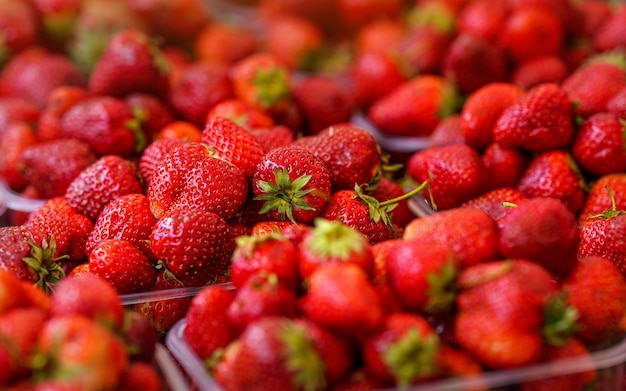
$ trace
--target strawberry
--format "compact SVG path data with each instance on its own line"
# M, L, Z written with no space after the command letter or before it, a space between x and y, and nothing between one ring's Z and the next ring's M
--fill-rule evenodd
M62 85L53 89L48 95L48 99L39 116L37 122L37 133L41 141L47 141L54 140L60 137L62 122L62 117L66 111L79 101L91 96L86 87L82 87L67 85Z
M568 65L564 59L556 55L545 55L531 58L516 65L510 76L510 81L524 90L527 90L540 84L547 83L562 83L565 78L569 75L569 70Z
M175 120L162 127L156 135L155 139L175 139L183 141L189 141L200 142L202 138L202 131L199 127L192 123L184 120Z
M567 146L574 136L573 119L573 106L565 90L555 83L546 83L537 86L527 91L514 103L504 110L497 120L493 128L493 140L505 147L516 147L533 152L542 152Z
M390 92L374 102L367 111L368 116L381 132L392 135L403 136L426 136L430 134L441 119L451 115L457 108L457 92L451 81L441 76L424 74L416 76L405 81Z
M498 233L496 223L492 217L484 211L473 208L458 207L412 220L406 227L403 234L403 239L409 241L417 241L441 244L452 249L460 266L464 268L477 263L497 258L497 247Z
M91 92L98 95L124 96L131 93L144 92L150 93L160 96L164 96L168 93L169 85L167 61L155 44L151 42L149 36L144 32L133 29L128 29L117 32L113 35L94 65L89 77L88 87Z
M626 210L626 174L622 173L615 173L602 176L591 183L583 204L578 214L579 221L582 222L593 215L600 215L606 210L611 208L614 200L616 210Z
M381 329L364 341L362 349L366 369L382 380L400 387L406 387L432 376L437 372L436 363L437 352L439 348L439 340L435 332L426 319L417 314L405 312L398 312L387 316ZM405 354L410 351L410 355Z
M265 153L269 152L276 148L287 146L293 143L297 139L293 131L287 127L282 125L277 125L270 128L261 128L251 129L250 132L262 146Z
M0 315L14 309L28 307L34 304L28 294L27 296L27 287L30 287L28 289L33 286L31 282L20 279L18 275L12 271L4 268L0 268ZM49 296L45 295L46 300L49 300ZM2 228L0 231L1 232L7 228Z
M85 169L96 161L98 157L89 144L77 139L67 138L61 138L53 141L44 141L26 148L22 151L20 162L23 168L22 174L28 183L35 188L40 196L46 199L64 195L71 182Z
M107 155L100 158L81 172L68 186L65 196L68 205L76 209L78 213L86 215L94 222L107 204L114 199L125 194L143 193L143 187L138 178L135 166L129 161L117 155Z
M349 122L353 111L353 102L349 91L345 88L341 86L329 76L319 75L310 75L294 81L292 89L293 99L300 110L302 111L305 123L304 128L304 134L315 134L328 127L337 124Z
M568 95L570 100L576 103L576 113L581 116L587 117L593 114L606 111L608 101L618 92L626 86L626 69L623 65L619 65L618 61L623 61L623 59L618 60L604 59L601 57L591 59L577 68L562 82L562 88Z
M151 289L153 293L151 300L136 304L133 309L147 318L155 330L156 338L162 338L174 325L174 324L184 318L192 299L190 296L172 298L172 297L159 298L159 292L182 288L184 287L183 283L179 280L167 269L159 269L157 272L156 280Z
M88 258L90 272L110 282L115 288L119 294L128 294L146 291L152 287L156 280L156 271L150 260L134 245L129 241L122 239L116 239L112 238L101 241L91 251Z
M379 19L391 19L398 18L403 8L403 3L399 0L384 1L376 0L363 1L347 0L338 0L338 4L339 14L342 22L349 30L356 30L373 21Z
M300 283L297 266L298 249L294 243L282 235L274 231L263 235L251 236L241 236L236 239L237 245L231 258L230 274L233 284L237 287L242 287L251 276L261 271L275 275L280 283L292 289L296 289Z
M137 310L125 311L123 326L118 333L127 346L131 361L140 361L150 363L155 357L158 338L156 327L152 320ZM191 300L190 297L185 299Z
M622 172L626 171L626 155L624 131L626 123L618 114L604 112L591 115L586 118L576 133L571 148L571 152L573 157L583 170L589 174L597 177L608 174Z
M211 358L212 355L219 354L218 350L225 348L230 342L234 340L237 334L235 328L228 322L227 315L227 310L230 304L235 299L235 292L218 285L211 285L204 288L194 296L185 315L186 326L183 331L183 339L198 356L204 360Z
M36 44L38 40L40 29L36 12L30 3L25 3L17 0L3 2L0 6L0 35L4 36L0 49L0 64L3 64L17 54Z
M121 299L113 286L105 280L94 274L85 274L75 277L69 277L62 280L56 285L51 296L50 309L51 316L56 317L75 315L81 315L90 318L114 331L121 330L124 317L124 311Z
M607 187L605 188L609 195L612 203L611 207L597 214L591 215L582 221L580 229L580 239L578 251L579 258L594 255L604 257L610 259L615 264L622 274L626 276L626 254L624 247L620 245L622 235L626 228L626 211L617 208L616 202L611 189Z
M2 70L0 77L0 94L10 97L22 98L30 101L42 108L46 105L51 92L59 86L77 86L82 87L86 85L85 77L71 60L62 54L47 51L35 45L13 57Z
M626 290L626 281L621 271L610 259L595 255L582 256L572 271L561 283L562 289L566 294L567 303L576 309L578 316L577 323L579 327L576 336L589 345L600 345L608 342L621 333L620 322L626 309L622 300L616 299L622 296ZM593 291L593 295L588 294ZM601 301L602 305L598 306Z
M488 0L475 0L466 2L464 6L460 9L456 19L456 28L459 33L471 34L495 42L496 38L503 27L510 10L510 4L507 2L499 2L495 3Z
M20 121L16 121L6 125L0 133L0 138L2 142L0 145L0 177L5 184L11 189L15 191L21 191L25 189L28 184L26 179L23 174L23 167L20 165L22 152L30 146L37 145L39 142L37 135L31 126L24 122Z
M464 94L469 94L488 84L496 82L501 82L506 81L508 74L506 53L494 43L484 38L481 38L471 34L458 34L453 40L449 46L443 58L441 68L444 75L454 81L459 91Z
M568 152L561 150L555 150L538 154L532 159L518 183L518 189L529 197L549 197L556 198L564 202L571 211L576 212L580 209L584 200L584 181L577 164Z
M420 183L428 180L428 186L425 190L426 196L432 201L434 208L444 210L459 206L463 202L480 194L487 188L488 172L477 150L465 144L455 144L439 147L435 147L415 152L409 158L406 164L407 173L411 178Z
M353 86L354 103L356 107L365 110L374 102L393 90L396 87L406 80L406 76L402 72L397 63L392 60L391 56L375 53L363 52L356 55L350 66L350 75Z
M212 22L205 25L193 39L193 48L199 60L211 62L222 63L228 65L233 64L238 61L255 52L261 44L260 39L256 34L245 27L218 20L213 20Z
M163 217L168 211L181 208L186 209L198 209L215 213L225 219L232 217L245 203L248 192L248 183L244 172L234 165L215 156L210 147L197 142L188 142L180 145L164 157L153 173L147 192L152 213L157 218Z
M169 42L180 43L185 43L193 40L196 35L209 21L210 17L204 4L198 1L178 0L169 1L157 0L146 1L142 0L132 0L128 2L132 12L138 15L147 25L149 30L153 35L158 33L164 39Z
M622 88L622 89L610 98L607 103L607 111L618 114L623 117L626 113L626 88Z
M32 3L39 15L41 22L42 39L45 45L54 48L64 48L71 36L76 19L81 9L82 3L78 0L33 0Z
M516 187L526 170L531 159L525 152L517 148L504 147L499 144L494 142L486 146L482 153L481 158L489 177L489 182L488 189L493 189L501 187Z
M313 71L319 68L324 55L324 34L321 28L305 18L286 14L279 14L269 18L266 22L265 36L263 42L266 51L274 56L281 62L290 69L308 71Z
M512 204L516 204L520 201L527 198L526 195L516 188L506 187L499 187L484 193L463 203L461 207L474 207L482 210L487 213L497 222L513 209L505 205Z
M413 26L404 32L402 36L385 50L390 52L390 56L397 64L400 68L405 76L412 77L419 74L440 74L446 54L454 38L452 31L449 27L441 26L437 24L433 26L426 22L425 24Z
M140 126L146 136L148 144L155 139L162 128L176 120L173 110L167 105L166 100L145 92L135 92L128 95L124 98L136 118L140 121Z
M368 187L369 194L375 198L380 202L384 202L388 200L399 198L404 195L404 189L398 182L386 177L381 177L378 182L377 186L372 190ZM397 202L397 206L392 210L391 217L391 223L399 227L405 227L415 216L409 207L407 199L403 199Z
M0 96L0 135L2 135L7 125L14 121L22 121L31 124L36 124L40 114L41 114L41 108L34 103L26 99Z
M503 258L519 258L537 262L559 277L567 274L576 266L579 240L579 233L577 220L575 214L560 200L547 197L531 197L521 200L503 217L498 222L499 231L498 238L498 250Z
M263 271L259 271L248 278L243 285L237 289L236 295L227 310L227 317L231 325L242 331L251 323L263 317L272 316L283 316L289 318L295 318L298 313L297 299L296 292L282 284L278 281L277 276Z
M127 194L122 195L108 203L103 209L96 221L89 235L85 244L85 250L88 255L98 243L108 239L125 239L132 243L148 257L151 259L155 258L149 241L151 233L156 221L150 210L148 198L144 194L138 193Z
M338 263L348 263L357 265L369 276L373 276L374 268L373 254L369 243L366 237L356 230L338 221L329 221L321 218L315 220L313 227L304 234L299 244L298 265L299 274L303 280L309 278L314 271L323 265Z
M216 213L198 209L172 209L157 221L150 234L150 246L155 256L162 261L169 271L186 286L200 286L214 282L225 271L233 251L227 223Z
M603 19L591 36L594 47L596 51L603 52L618 48L624 45L624 22L626 19L626 8L619 4L615 9L612 9L610 15Z
M114 154L127 157L140 152L145 148L146 141L144 132L138 125L129 106L124 100L110 96L100 95L78 101L62 115L60 137L67 138L75 138L85 142L99 155Z
M161 139L155 140L144 149L141 154L138 165L138 169L142 179L147 184L149 184L153 173L165 156L175 149L175 148L184 141L177 139L163 138L165 139Z
M374 137L364 129L350 124L337 124L323 130L314 136L301 137L295 143L312 152L326 164L331 176L331 188L333 192L345 189L353 189L355 185L367 184L375 178L381 159L379 147Z
M257 129L268 129L275 126L274 120L268 113L237 98L232 98L221 101L211 108L207 115L206 122L208 122L212 119L218 117L224 117L241 126L250 131Z
M267 213L275 219L283 221L288 220L293 222L306 223L311 221L321 213L330 197L331 189L331 180L329 171L323 161L311 152L296 145L291 145L283 147L275 148L260 158L253 172L253 179L252 190L256 200L265 202L259 213Z
M210 146L216 151L215 156L230 162L241 169L247 177L252 177L256 166L260 161L264 152L262 146L251 133L228 118L222 117L214 117L208 121L202 132L201 142Z
M342 335L357 340L365 338L383 324L383 311L381 299L365 271L354 263L343 263L328 263L319 267L309 276L305 293L300 298L300 304L304 313L309 319Z
M339 13L338 5L336 1L326 0L322 0L312 3L305 0L260 0L259 5L259 11L262 16L267 17L284 14L292 15L304 18L311 21L322 28L328 35L339 34L342 30L342 24Z
M229 67L223 64L208 62L201 62L197 61L190 64L182 70L179 79L171 86L171 90L168 101L170 105L174 108L176 114L184 119L201 128L205 125L207 113L217 104L222 101L234 97L233 88L229 78Z
M148 363L139 361L135 362L131 362L121 375L119 383L116 390L121 391L132 391L137 389L141 389L147 391L158 391L162 389L163 385L160 375L155 367Z

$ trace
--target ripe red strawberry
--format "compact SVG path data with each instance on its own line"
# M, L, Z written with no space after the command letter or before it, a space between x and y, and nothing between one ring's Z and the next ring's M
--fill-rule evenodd
M132 361L140 361L150 363L155 359L158 337L156 330L156 325L152 323L152 320L134 308L130 311L125 311L124 316L124 321L123 326L118 333L128 347L129 356ZM125 302L130 301L126 297ZM181 315L180 320L185 315ZM185 299L191 300L190 297Z
M110 283L94 274L84 274L79 276L66 278L60 281L55 287L51 295L50 310L51 316L56 317L75 315L82 315L91 319L116 332L122 329L124 317L124 310L121 299L118 293Z
M476 0L468 2L460 9L456 19L456 29L461 33L471 34L494 42L503 27L508 15L510 11L510 4L507 2L492 2L488 0Z
M68 186L65 196L68 205L76 209L78 213L85 215L95 222L100 213L109 202L122 195L136 193L143 193L143 187L137 175L136 168L131 162L117 155L107 155L100 158L81 172Z
M201 142L210 146L216 151L215 156L230 162L242 170L247 177L252 177L256 166L262 158L264 152L262 146L251 133L228 118L222 117L214 117L207 121L207 123L202 132Z
M496 37L498 45L504 50L511 61L520 62L539 55L558 54L564 46L566 34L562 22L552 8L541 4L530 4L515 7L509 12Z
M263 42L266 51L274 56L287 67L294 70L313 71L319 69L324 55L324 34L321 28L312 22L302 17L286 14L278 14L270 17L266 22L265 34Z
M386 263L386 270L390 286L405 310L410 311L418 311L433 314L444 312L449 310L455 301L454 284L459 264L453 250L441 244L424 242L415 240L403 240L388 251Z
M37 135L33 128L25 122L19 121L8 124L0 133L0 138L2 142L0 145L0 177L5 184L11 189L18 192L23 191L28 185L27 181L23 174L23 168L20 164L22 152L30 146L38 144L39 142Z
M122 374L116 390L121 391L131 391L139 389L147 391L158 391L162 389L163 385L161 376L156 368L149 363L138 361L134 361L129 364Z
M505 147L518 147L533 152L541 152L568 146L574 136L573 117L574 111L573 104L563 88L554 83L546 83L537 86L527 91L513 104L504 110L497 120L493 129L493 140Z
M88 259L90 272L110 282L115 288L119 294L125 294L136 293L146 291L152 287L156 280L156 270L152 263L135 245L128 241L123 239L107 239L98 243L90 253Z
M393 19L398 17L403 9L403 3L399 0L384 1L376 0L361 1L349 0L339 0L338 3L339 14L342 22L349 30L357 30L377 19Z
M584 171L593 176L597 177L608 174L622 172L626 171L626 143L624 135L624 130L626 126L626 122L619 116L613 113L604 112L591 115L586 118L576 133L571 148L572 155L576 161Z
M580 241L578 251L579 258L587 256L596 255L610 259L615 264L622 274L626 276L626 249L621 244L623 235L626 230L626 211L617 208L611 189L605 188L609 192L612 203L611 207L598 214L591 215L584 219L580 228Z
M457 108L457 97L458 93L451 81L441 76L424 74L416 76L404 82L387 94L375 101L366 112L368 116L382 133L400 136L426 136L432 133L439 121L455 112Z
M615 113L623 117L626 113L626 88L622 88L622 89L610 98L607 104L607 111Z
M252 190L256 200L263 201L263 206L258 213L267 213L275 219L282 221L289 220L293 222L306 223L311 221L322 212L331 194L331 180L329 171L323 161L311 152L296 145L290 145L284 147L276 148L261 157L253 171Z
M420 74L440 74L446 54L454 38L453 30L447 25L449 17L447 16L433 15L433 18L437 18L442 24L425 22L423 23L417 22L412 24L412 27L403 32L402 36L390 45L384 48L403 73L405 77L410 77ZM415 9L415 15L419 15L422 10L427 15L427 6L423 8L421 7Z
M41 113L41 108L32 102L22 98L15 98L0 96L0 136L8 125L14 121L22 121L31 124L36 123Z
M434 208L444 210L459 206L463 202L480 194L487 189L489 179L487 170L477 150L465 144L455 144L439 147L435 147L415 152L406 163L406 169L409 176L419 183L428 182L428 187L424 190L425 197L431 200Z
M497 258L497 225L493 218L484 211L473 208L460 207L442 211L425 217L412 220L404 230L403 239L409 241L433 242L451 248L455 254L461 268Z
M381 329L365 340L362 347L366 370L372 373L377 377L398 387L407 387L429 378L436 374L438 370L436 360L440 343L435 331L425 318L414 313L404 312L398 312L387 316ZM414 352L409 356L404 355L408 351ZM418 361L420 365L415 365Z
M624 44L624 21L626 21L626 8L620 5L616 8L611 10L610 15L603 19L591 36L594 48L599 52L603 52L618 48Z
M607 110L607 103L617 92L626 87L626 69L622 66L609 60L603 60L602 57L595 59L591 59L577 68L563 81L562 86L563 90L567 93L570 100L576 104L576 113L583 117L587 117L595 113L603 112Z
M99 158L88 143L79 140L66 137L50 141L44 141L28 147L22 151L20 162L23 168L23 176L30 186L33 186L41 197L46 199L64 195L71 182L86 168L95 162Z
M460 93L467 94L471 93L488 84L496 82L502 82L506 80L508 75L507 59L504 51L495 44L487 39L470 34L458 34L451 43L446 52L443 59L441 68L444 75L448 78L453 79Z
M150 246L155 256L162 261L169 271L186 286L200 286L214 282L226 269L233 251L231 239L226 221L215 213L198 209L181 209L171 210L158 220L154 226L150 235Z
M197 209L213 212L225 219L232 217L245 203L248 193L248 183L244 172L234 165L215 156L210 147L198 142L187 142L178 146L170 153L166 155L153 173L148 188L147 194L150 201L150 208L156 218L162 218L168 211L181 208L186 209Z
M185 315L186 326L183 331L183 338L190 347L201 359L205 360L211 358L217 350L225 348L229 343L235 339L237 333L234 327L228 322L227 315L227 309L230 304L235 298L235 291L227 289L219 285L211 285L204 288L194 296Z
M591 346L609 342L621 333L620 323L626 310L624 302L616 298L623 297L626 291L626 281L621 271L610 259L595 255L582 256L572 271L561 283L563 290L566 294L567 303L576 309L578 316L577 323L579 328L576 334L582 341ZM594 292L592 296L588 294ZM597 303L602 303L601 307Z
M611 208L614 200L616 210L626 210L626 174L622 173L615 173L602 176L591 183L582 207L578 214L579 221L582 222L593 215L600 215L606 210Z
M558 276L565 276L576 266L579 240L578 222L574 213L560 200L547 197L532 197L518 201L507 214L498 221L498 251L503 258L519 258L537 262Z
M240 287L244 285L247 279L258 272L263 271L276 275L279 282L284 285L292 289L296 289L300 283L297 266L297 247L293 242L277 232L271 232L266 234L257 236L241 236L236 239L237 245L231 258L230 275L233 283L236 287Z
M462 108L460 113L461 123L461 129L467 144L476 148L481 149L490 144L493 140L493 128L496 122L503 111L517 101L523 95L523 91L517 86L513 84L504 82L494 82L483 86L469 95Z
M237 289L236 295L227 310L228 322L242 332L248 325L257 320L269 316L283 316L289 318L295 318L298 313L298 309L296 291L282 284L278 279L276 275L263 271L259 271L248 278L243 285Z
M372 277L374 270L374 257L368 239L358 231L339 221L329 221L321 218L315 220L315 225L304 234L299 244L299 253L297 259L299 272L302 279L308 279L315 270L324 265L338 263L342 264L347 263L354 264L361 268L368 276Z
M95 63L89 77L89 90L98 95L124 96L132 93L143 92L152 93L158 96L165 96L169 91L168 66L167 61L156 44L150 41L150 37L142 31L133 29L127 29L114 34Z
M538 85L545 83L561 83L569 74L569 70L568 65L564 59L556 55L545 55L531 58L517 65L511 73L510 77L510 81L524 90L527 90Z
M383 202L392 199L398 198L403 196L405 192L399 182L385 177L381 177L378 182L377 186L372 190L366 188L372 196L380 202ZM392 211L391 216L391 220L394 225L402 228L416 216L414 214L408 206L408 199L404 199L397 202L397 206Z
M146 144L145 134L139 126L129 106L124 100L104 95L100 95L80 100L65 112L62 118L60 137L67 138L75 138L85 142L99 155L116 154L125 157L141 152Z
M366 110L374 102L391 91L402 83L406 78L397 63L393 61L390 56L374 53L365 52L357 54L351 64L350 74L353 87L354 103L356 107Z
M193 39L193 47L198 59L204 61L222 63L228 65L233 64L238 61L255 52L260 47L261 39L255 33L244 26L214 19L203 27Z
M253 106L237 98L229 98L221 101L212 107L207 115L206 122L208 122L212 119L218 117L224 117L234 122L238 125L250 131L260 128L263 129L268 129L275 126L274 120L268 113L261 109Z
M155 258L151 248L150 239L150 235L157 220L155 219L150 210L148 198L143 194L140 193L124 194L113 200L106 205L98 217L89 235L85 244L85 251L89 254L94 247L103 240L112 239L125 239L132 243L151 259Z
M504 147L497 143L490 143L482 152L481 159L488 173L489 181L488 189L493 189L501 187L517 187L519 181L525 172L531 159L525 152L517 148L512 148Z
M33 286L31 282L22 280L18 275L11 270L10 271L3 267L0 270L0 313L4 313L17 308L22 308L31 306L34 304L30 297L26 292ZM45 300L49 300L49 296L44 294ZM0 231L1 232L6 228L2 228Z
M41 30L43 37L41 38L45 46L56 48L64 48L68 42L73 32L74 24L81 9L81 2L77 0L34 0L32 3L41 18Z
M146 136L148 144L155 139L162 128L176 120L173 110L167 105L166 100L145 92L136 92L126 95L125 100L136 118L140 121L140 126Z
M499 187L478 196L465 202L460 206L465 207L474 207L482 210L490 215L496 222L503 218L506 214L512 210L507 204L516 204L520 201L527 198L526 195L516 188L506 187Z
M38 18L35 10L29 3L25 3L17 0L3 2L0 6L0 27L0 35L7 36L3 40L0 50L3 54L0 57L0 63L3 63L18 53L36 44L38 40L39 30Z
M262 146L265 153L269 152L273 149L290 145L296 140L296 136L292 130L285 126L281 125L277 125L270 128L261 128L251 129L250 132Z
M54 140L60 137L62 122L62 117L66 111L79 101L91 96L86 87L81 87L69 85L62 85L55 88L49 93L47 102L42 109L37 121L37 133L41 141L47 141Z
M138 15L147 25L147 27L152 34L158 34L163 37L166 41L181 44L191 41L210 20L210 15L207 11L205 4L196 1L180 0L165 1L161 0L132 0L128 2L131 12Z
M300 303L305 315L311 320L319 324L350 338L362 339L382 326L383 318L383 311L381 299L365 271L360 267L351 263L328 263L317 268L309 277L305 293L300 298Z
M181 79L173 85L169 101L179 116L201 128L205 125L207 113L217 104L223 100L233 98L233 88L230 82L228 74L228 67L224 65L207 62L195 62L184 69Z
M163 138L165 139L159 139L152 142L143 150L139 159L138 168L141 177L146 184L149 184L153 173L165 156L175 149L175 147L184 141L178 139Z
M303 137L298 139L295 143L312 152L322 160L330 171L332 191L347 189L353 189L355 185L360 185L368 183L374 179L381 161L381 156L378 144L373 136L362 128L349 124L337 124L323 130L314 136Z
M542 153L535 156L530 162L526 170L520 179L517 188L529 197L549 197L556 198L564 202L572 212L577 212L582 205L585 195L583 178L574 159L565 150L555 150Z

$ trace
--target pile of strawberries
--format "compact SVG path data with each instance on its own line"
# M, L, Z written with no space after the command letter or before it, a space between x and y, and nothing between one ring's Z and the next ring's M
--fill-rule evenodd
M347 389L401 386L455 376L477 374L588 353L621 339L624 330L626 259L626 152L624 133L626 109L626 6L619 2L553 0L359 0L242 0L231 6L255 17L249 24L235 24L197 0L0 0L0 179L21 197L46 201L34 213L13 213L0 231L0 268L54 296L64 282L92 274L110 283L117 295L205 286L231 280L238 290L222 292L210 287L192 301L192 297L150 301L133 308L151 321L160 337L185 316L189 341L226 389L277 388ZM541 385L570 391L602 380L593 373L581 373ZM384 137L429 140L426 149L402 153L382 148ZM408 202L418 193L433 213L418 218ZM356 117L367 119L377 132L355 125Z

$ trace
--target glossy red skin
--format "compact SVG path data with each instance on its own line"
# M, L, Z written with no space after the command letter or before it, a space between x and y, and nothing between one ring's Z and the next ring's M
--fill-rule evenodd
M139 159L138 168L142 178L147 185L150 182L152 175L156 168L167 154L174 150L176 146L184 142L178 139L171 139L158 139L149 144L143 151Z
M528 197L518 189L509 187L499 187L478 196L463 203L461 206L475 207L486 212L497 222L512 210L507 206L503 205L503 203L511 203L516 204L520 201Z
M624 234L626 231L626 215L622 215L610 218L598 217L594 217L586 219L580 229L580 242L578 252L579 257L594 255L600 256L611 259L624 276L626 276L626 254Z
M576 68L562 83L562 87L567 94L572 102L577 102L576 113L584 117L588 117L593 114L607 111L607 102L622 89L626 87L626 82L624 79L626 75L626 71L619 66L606 62L601 61L588 65L584 64Z
M612 203L611 194L607 191L606 186L610 189L615 202L616 210L626 210L626 173L615 173L606 175L600 177L591 184L583 205L578 213L579 222L583 223L589 216L601 214L612 207Z
M0 148L0 176L9 188L15 191L20 192L25 189L28 184L20 166L21 156L22 152L30 146L38 144L39 140L36 134L31 127L26 122L19 121L8 124L0 133L2 141Z
M617 173L626 171L626 143L623 133L624 125L623 121L619 115L612 113L600 113L589 116L579 128L573 141L571 148L572 154L583 170L593 176L597 177L613 173Z

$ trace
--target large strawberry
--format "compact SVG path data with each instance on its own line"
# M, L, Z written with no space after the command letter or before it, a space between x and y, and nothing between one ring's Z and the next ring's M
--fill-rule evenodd
M625 137L626 121L616 114L604 112L589 116L578 129L574 138L571 148L572 155L584 171L594 176L599 176L626 171L626 142Z
M626 173L615 173L602 176L598 178L590 184L585 200L578 214L579 221L584 222L588 217L600 215L606 210L611 208L614 201L616 210L626 210Z
M158 47L152 42L147 34L139 30L129 29L118 32L113 35L92 69L89 79L89 90L98 95L124 96L136 92L148 92L156 95L165 96L169 90L168 63Z
M487 189L493 189L503 187L516 187L527 168L530 161L531 157L521 149L517 148L504 147L497 143L490 143L484 150L481 156L482 161L488 174L489 179Z
M187 142L177 147L162 160L153 173L148 189L148 196L152 213L158 218L163 217L168 211L179 208L198 209L214 212L224 219L232 217L245 203L248 193L248 182L243 171L231 163L216 157L209 146L196 142Z
M322 212L331 194L331 179L329 171L323 161L311 152L296 145L291 145L274 149L260 158L253 172L252 190L256 200L263 201L263 207L258 213L267 213L277 220L306 223L311 221Z
M480 209L488 213L497 222L513 209L506 205L515 204L528 197L518 189L509 187L499 187L478 196L465 202L460 206L465 207L472 207Z
M533 152L541 152L568 146L574 135L573 117L574 107L567 94L560 85L553 83L546 83L537 86L527 91L514 103L504 110L496 122L493 131L494 141L506 147L518 147Z
M227 222L217 214L209 211L191 208L187 209L180 208L170 210L157 221L150 235L150 246L155 256L162 261L169 271L186 286L200 286L215 282L220 275L225 272L232 254L233 248Z

